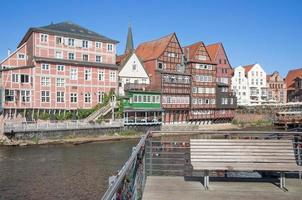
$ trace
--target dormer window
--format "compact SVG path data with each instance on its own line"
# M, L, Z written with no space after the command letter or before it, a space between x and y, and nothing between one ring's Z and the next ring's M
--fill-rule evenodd
M164 64L162 62L158 62L158 68L159 70L163 70L164 68Z
M75 44L75 40L73 38L69 38L68 41L68 45L73 47Z
M82 43L82 47L84 48L88 48L88 41L87 40L83 40Z
M41 33L40 38L41 43L45 43L48 42L48 35L46 34L42 34Z

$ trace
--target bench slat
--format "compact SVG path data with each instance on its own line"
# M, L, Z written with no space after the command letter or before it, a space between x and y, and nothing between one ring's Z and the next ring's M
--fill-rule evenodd
M246 153L251 152L268 152L275 153L273 152L278 153L293 153L293 149L284 150L282 149L272 149L274 150L270 149L224 149L226 150L220 149L191 149L191 152L209 152L207 153L216 152L242 152Z
M248 163L209 163L211 162L204 163L196 162L198 163L192 162L193 169L196 170L223 170L244 171L258 171L256 170L263 171L298 171L302 170L302 167L299 166L294 164L275 163L272 165L273 164L263 163L252 163L254 164Z
M217 156L216 155L233 156L293 156L293 152L292 151L290 152L282 152L278 153L274 152L211 152L211 155ZM194 154L192 155L202 157L209 155L209 152L205 152L203 151L201 152L194 152Z

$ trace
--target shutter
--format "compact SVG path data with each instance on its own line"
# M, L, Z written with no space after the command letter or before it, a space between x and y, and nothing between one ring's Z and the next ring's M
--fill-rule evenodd
M92 43L92 41L88 41L88 48L92 48L93 41Z

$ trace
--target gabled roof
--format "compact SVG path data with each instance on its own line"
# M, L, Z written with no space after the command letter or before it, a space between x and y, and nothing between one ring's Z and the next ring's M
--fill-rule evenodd
M211 61L211 57L209 56L210 59L209 60L205 60L201 61L202 60L196 60L196 58L195 57L198 52L198 51L200 47L204 47L206 52L207 52L208 56L209 55L207 51L207 49L202 41L198 41L200 42L197 42L193 44L183 47L183 49L185 53L186 56L190 55L189 56L189 61L194 62L202 62L207 63L211 64L210 63L214 64L215 63Z
M217 62L216 59L219 49L220 48L222 48L223 51L227 61L229 65L230 69L232 69L232 67L230 63L226 52L222 43L220 42L212 44L211 44L207 46L206 47L208 53L210 57L213 62Z
M251 65L242 66L244 69L246 74L253 68L255 64L249 64Z
M138 46L136 50L136 54L145 61L157 59L159 57L160 57L167 47L174 35L175 36L176 36L175 33L172 33L168 35L158 39L142 43Z
M206 46L206 48L211 59L214 60L216 59L216 56L218 52L220 45L222 45L222 43L216 43Z
M71 22L64 21L64 22L53 24L52 22L50 25L39 27L30 27L26 34L23 38L18 46L18 47L22 45L28 38L32 33L33 32L40 32L48 34L55 34L65 36L69 36L79 38L88 39L106 42L117 43L119 42L115 40L114 40L83 27Z
M132 57L133 54L135 54L138 59L138 60L143 68L144 68L145 72L147 73L143 63L140 57L134 52L130 53L129 53L117 56L116 62L118 66L119 70L122 70L123 68L131 57Z
M290 70L287 75L285 79L285 83L286 83L288 89L293 89L294 87L294 80L298 77L302 78L302 68L300 68L298 69Z

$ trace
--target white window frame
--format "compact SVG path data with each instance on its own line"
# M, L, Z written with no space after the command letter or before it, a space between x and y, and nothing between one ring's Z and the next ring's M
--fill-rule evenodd
M100 42L95 42L95 47L97 48L101 48L102 47L102 43Z
M102 61L102 56L100 55L96 55L96 60L94 61L101 63ZM98 59L99 58L101 59Z
M31 91L29 90L21 90L20 94L21 96L21 102L30 102L31 100Z
M108 43L107 46L107 52L114 52L114 46L113 48L114 45L110 43Z
M75 46L75 39L73 38L68 38L68 46L73 47Z
M83 55L82 53L82 60L85 62L89 62L89 54L84 53ZM84 59L84 56L87 56L87 60Z
M88 49L89 47L89 41L87 40L82 40L82 48Z
M114 71L110 71L110 81L112 82L116 82L116 72Z
M70 71L70 80L77 80L78 78L78 69L76 68L71 68Z
M40 36L40 42L43 43L48 43L48 34L45 34L41 33Z
M63 37L57 36L55 38L55 44L57 45L61 45L63 42ZM57 42L60 37L61 42L60 40L60 43Z
M62 91L57 91L56 94L56 102L59 103L64 103L65 99L65 93Z
M50 101L50 91L46 90L42 90L44 91L41 91L41 102L44 103L49 103Z
M70 102L73 103L77 103L78 94L76 93L70 93Z
M90 92L86 92L84 98L84 102L87 103L91 103L91 93ZM89 100L89 101L88 102L88 100Z
M50 86L51 82L51 81L50 77L44 76L42 76L41 79L41 86Z
M90 81L92 78L92 74L91 69L85 69L84 72L84 80L86 81Z
M56 50L55 53L55 58L59 59L63 59L63 52L60 50ZM58 55L59 55L59 56L58 57Z
M68 54L68 58L69 60L75 60L76 58L76 54L73 52L69 52ZM73 54L73 58L71 59L70 56L72 54Z
M20 81L20 75L18 74L12 74L11 78L13 78L10 80L14 83L19 83Z
M105 81L105 74L104 70L99 70L98 73L98 80L101 81Z
M65 70L65 65L57 65L57 71L62 72L66 71Z
M24 53L18 53L17 55L17 59L20 60L26 60L26 54ZM21 58L19 57L22 56Z
M42 63L41 66L41 70L49 70L50 68L50 64L44 63Z
M64 87L65 85L65 79L63 78L56 78L56 86L59 87Z

